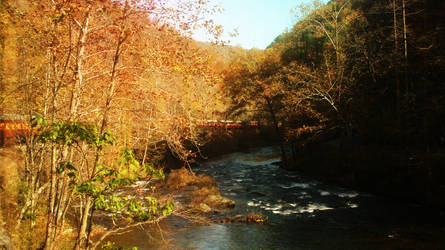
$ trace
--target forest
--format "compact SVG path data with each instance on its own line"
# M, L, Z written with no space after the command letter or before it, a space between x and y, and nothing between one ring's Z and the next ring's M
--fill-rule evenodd
M386 194L394 192L407 198L429 203L443 204L440 197L443 184L444 106L443 61L444 49L441 41L444 35L442 22L444 5L431 1L330 1L327 5L316 1L296 8L299 20L292 29L278 36L266 50L250 50L231 61L225 76L226 87L232 97L228 113L236 115L252 115L260 119L267 119L276 129L276 134L281 145L283 164L286 168L296 169L321 178Z
M225 45L221 38L224 29L208 17L223 10L202 0L179 0L175 2L160 0L95 1L85 0L0 0L0 116L4 133L7 121L20 124L23 133L12 139L1 133L0 198L0 239L7 235L10 243L4 245L6 249L120 249L104 239L111 234L142 223L156 224L177 210L170 195L161 192L139 199L131 195L120 195L122 190L146 179L154 191L160 182L184 187L181 183L172 184L174 173L167 158L172 158L187 178L197 178L190 169L209 152L216 155L260 145L276 145L280 150L280 168L297 171L324 181L381 195L399 198L440 209L445 209L445 151L445 105L444 18L445 2L429 0L332 0L325 4L319 1L297 5L293 11L297 20L293 27L280 35L264 50ZM208 122L216 120L251 122L257 127L246 133L205 128ZM97 233L95 218L102 213L110 214L114 224L107 232ZM190 36L195 29L205 29L214 39L208 43L194 41ZM208 177L199 176L202 182L213 183ZM245 142L237 146L228 142L238 140ZM177 182L187 180L175 176Z

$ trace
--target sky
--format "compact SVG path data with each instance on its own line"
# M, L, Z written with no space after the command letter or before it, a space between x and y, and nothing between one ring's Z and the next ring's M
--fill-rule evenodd
M239 45L246 49L250 49L254 47L260 49L264 49L280 34L288 28L292 27L296 20L291 10L301 3L307 3L307 0L211 0L211 5L220 4L224 9L223 13L212 17L216 24L222 25L227 34L237 28L239 35L236 37L223 36L223 40L231 39L230 45ZM193 37L197 40L202 41L208 41L207 36L201 32L197 32Z

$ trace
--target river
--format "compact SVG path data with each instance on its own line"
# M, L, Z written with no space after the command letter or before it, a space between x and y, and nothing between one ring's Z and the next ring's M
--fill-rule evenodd
M211 176L219 182L221 193L236 202L235 208L226 212L229 217L238 214L261 213L269 218L266 224L244 223L197 225L177 217L171 217L163 222L163 228L169 229L160 236L164 243L169 242L168 246L150 238L144 230L138 230L112 238L118 243L130 246L136 246L140 249L164 248L173 249L440 249L445 248L445 231L444 216L438 212L424 207L322 183L302 176L297 172L289 172L278 167L279 155L278 148L266 147L250 152L229 154L203 162L195 171Z

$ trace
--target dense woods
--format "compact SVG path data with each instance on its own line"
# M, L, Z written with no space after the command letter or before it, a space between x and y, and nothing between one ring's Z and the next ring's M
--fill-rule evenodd
M444 3L434 1L410 0L388 1L340 1L320 2L297 6L294 10L298 21L290 30L281 34L265 51L251 50L234 59L225 75L226 89L233 95L231 113L261 117L275 126L282 150L283 165L287 168L300 170L341 184L361 187L374 192L402 194L403 197L431 204L443 203L440 193L443 186L443 148L445 140L444 107L443 61L444 49L441 41L444 37L443 16Z
M174 4L161 0L139 1L93 1L83 0L53 1L1 0L0 5L0 114L29 122L30 133L21 138L14 155L22 164L16 167L16 178L0 179L8 187L1 197L2 218L19 248L59 249L63 247L82 249L98 247L102 239L93 241L90 236L94 224L93 215L97 210L106 211L117 218L125 218L125 223L117 225L113 230L141 222L157 222L172 212L174 205L167 199L159 201L152 196L142 200L115 195L116 190L144 178L164 179L159 158L167 151L186 165L197 157L212 133L202 131L202 122L219 119L253 121L274 131L274 138L269 142L279 144L282 155L282 166L321 176L330 174L332 180L374 190L397 190L410 196L423 196L414 200L445 207L445 198L438 196L445 186L443 169L445 134L444 33L444 2L429 0L333 0L326 4L316 1L295 8L296 24L278 37L264 50L199 43L188 37L194 29L206 29L218 43L223 28L202 17L221 10L208 6L208 1L178 1ZM74 228L74 236L67 240L62 240L68 227ZM424 187L414 190L405 188L412 184Z
M235 97L234 102L238 109L255 106L268 101L240 96L239 92L252 97L259 94L268 98L281 122L287 128L290 138L304 128L312 127L317 130L325 130L336 127L338 132L345 136L354 134L369 142L405 147L414 147L424 149L443 145L444 125L439 117L443 117L443 94L442 73L443 47L440 41L443 36L443 28L439 21L442 16L439 10L441 6L433 1L332 1L326 5L316 2L311 5L299 6L295 10L298 14L305 13L290 31L284 33L277 37L266 51L249 51L244 55L233 61L226 76L228 87ZM245 100L261 102L251 105ZM265 111L272 109L260 108Z
M22 139L19 157L23 159L16 197L10 197L10 215L3 217L16 236L23 235L20 248L60 249L64 243L59 241L66 228L66 217L76 218L69 223L77 229L75 248L95 248L101 241L91 243L90 235L95 210L105 210L117 217L124 214L128 224L146 221L156 221L170 213L173 207L170 201L157 202L154 197L147 197L142 201L134 198L117 196L114 191L120 187L130 185L141 178L154 177L164 179L164 174L156 163L156 148L166 149L184 162L188 162L203 141L198 135L197 124L216 112L219 97L220 79L215 69L211 53L186 36L195 28L205 28L218 39L219 27L197 15L219 11L206 5L206 1L178 1L173 5L168 1L1 1L1 102L3 114L25 122L30 121L29 129L34 130ZM117 229L124 226L118 223ZM18 211L11 211L14 206Z

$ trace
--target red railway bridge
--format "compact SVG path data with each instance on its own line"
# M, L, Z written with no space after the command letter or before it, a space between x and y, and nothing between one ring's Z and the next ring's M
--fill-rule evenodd
M11 138L28 136L36 131L32 132L30 121L23 115L11 114L2 114L0 117L0 145L3 145L5 141ZM222 120L206 120L197 122L198 127L210 129L242 129L255 128L259 126L259 123L256 121L244 121Z

